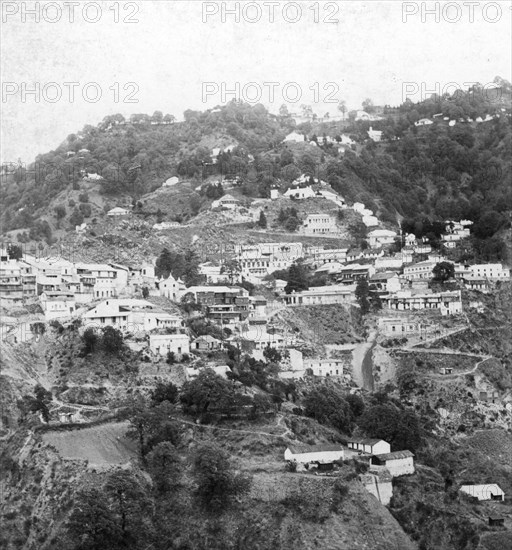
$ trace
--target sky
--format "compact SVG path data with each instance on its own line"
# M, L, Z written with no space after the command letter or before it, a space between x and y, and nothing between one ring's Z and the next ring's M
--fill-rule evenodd
M186 109L205 110L238 97L243 100L262 103L274 113L285 102L291 112L299 112L301 104L311 105L316 114L336 113L339 100L345 100L349 109L359 109L364 98L371 98L375 104L399 105L407 97L416 102L435 92L452 91L476 82L489 86L497 75L511 81L512 2L444 2L360 1L356 0L281 2L210 2L178 0L31 2L0 0L2 9L0 55L0 73L2 85L0 162L32 161L36 155L56 148L69 134L77 132L87 124L97 125L107 114L153 113L156 109L181 119Z

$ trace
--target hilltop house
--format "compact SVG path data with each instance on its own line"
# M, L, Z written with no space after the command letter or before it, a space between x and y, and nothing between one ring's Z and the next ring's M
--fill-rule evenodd
M401 311L431 309L440 309L442 316L457 314L462 312L462 304L461 291L435 293L428 293L414 294L410 291L402 291L385 298L389 309L393 309Z
M368 233L368 240L370 248L379 248L389 244L393 244L397 236L397 232L393 231L381 229L377 229L372 231Z
M323 305L348 303L354 300L355 285L330 285L319 287L311 287L307 290L300 292L294 292L284 295L283 298L287 305L291 306L308 305Z
M320 463L325 464L332 463L339 460L343 460L344 456L344 448L340 445L327 444L313 445L306 445L299 444L295 445L291 445L284 451L284 459L287 461L294 461L300 464Z
M304 221L300 230L304 235L315 236L321 234L335 234L339 232L334 217L327 214L309 214Z
M41 307L42 307L46 320L49 321L55 319L64 319L70 317L76 310L76 300L74 294L71 292L64 292L56 291L54 292L43 292L40 296Z
M348 448L365 453L375 455L390 453L390 444L384 440L368 438L352 438L347 441Z
M425 126L433 124L433 121L427 118L423 118L415 122L415 126L419 127L420 126Z
M230 194L227 194L217 200L213 201L211 207L213 209L218 208L235 209L240 206L241 206L241 202Z
M215 338L210 335L202 335L195 339L192 343L192 349L197 351L204 352L219 350L222 348L222 341Z
M283 141L283 143L290 142L304 142L306 137L302 134L295 132L291 132L291 133L287 135Z
M183 292L186 288L184 284L180 279L176 280L170 273L167 279L163 279L158 282L158 287L160 295L174 301L178 301Z
M474 277L482 277L492 281L505 280L510 279L510 269L505 267L501 263L489 264L477 264L470 266L471 272Z
M393 477L412 474L415 472L414 463L414 454L408 450L402 450L404 451L387 452L389 453L374 455L371 459L371 469L377 467L385 467Z
M107 216L112 217L116 217L125 216L130 214L130 211L124 208L119 207L115 207L107 212Z
M174 186L179 183L179 178L175 176L168 178L163 184L162 187L170 187Z
M291 199L291 198L299 200L316 197L315 191L309 186L303 188L297 187L293 187L288 189L284 194L284 196Z
M322 377L337 376L343 376L344 361L339 359L306 359L303 364L305 369L311 369L313 375Z
M370 277L369 283L370 285L370 290L376 290L386 292L391 292L393 293L401 290L401 284L399 275L395 272L379 272Z
M381 131L375 130L370 126L368 133L369 138L375 142L379 142L381 141L383 132Z
M188 334L151 334L149 337L149 347L152 352L161 355L166 355L170 352L180 355L190 353L189 338Z
M504 501L505 497L505 493L497 484L493 483L487 484L465 484L460 487L460 491L468 495L476 498L480 501L493 500Z

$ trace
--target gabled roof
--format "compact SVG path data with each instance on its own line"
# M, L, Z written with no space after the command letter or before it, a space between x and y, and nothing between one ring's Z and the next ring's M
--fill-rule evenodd
M343 446L339 444L322 444L314 445L298 444L293 445L289 445L288 448L293 454L301 454L323 452L330 452L343 451Z
M378 443L382 441L386 443L385 441L381 439L369 438L352 438L347 441L348 444L352 443L359 444L369 445L373 446Z
M401 451L397 451L383 454L375 455L380 461L396 460L405 458L414 457L414 455L411 451L407 450L403 450Z

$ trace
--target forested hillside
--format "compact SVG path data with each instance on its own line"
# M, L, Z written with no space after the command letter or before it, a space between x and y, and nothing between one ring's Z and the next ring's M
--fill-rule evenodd
M41 216L53 216L57 221L67 213L55 211L54 198L65 189L79 190L85 174L101 174L100 193L115 199L121 197L135 201L160 186L168 177L176 175L199 184L218 173L237 176L243 193L249 197L268 196L271 186L285 189L302 172L326 181L349 202L360 201L377 212L383 221L395 224L406 217L416 222L466 218L473 221L477 248L491 248L495 257L504 257L501 231L509 226L512 206L512 146L510 84L497 78L500 87L491 93L476 86L466 92L458 91L450 96L434 97L417 104L408 101L399 107L380 109L381 119L374 122L355 121L352 113L345 121L313 121L297 125L283 108L278 116L272 115L261 105L253 106L233 101L225 106L203 112L186 110L183 122L175 122L173 116L155 112L153 116L134 115L127 120L121 115L108 116L97 126L86 126L79 133L70 135L56 150L38 156L34 163L26 167L5 166L2 173L2 232L17 229L31 230L29 238L52 240L52 223L40 222ZM335 138L344 133L357 143L343 153L322 137ZM293 129L308 136L304 143L283 143L284 137ZM383 132L383 141L376 143L366 133L370 125ZM216 163L212 163L212 148L236 147L219 155ZM434 122L425 126L414 125L423 116Z

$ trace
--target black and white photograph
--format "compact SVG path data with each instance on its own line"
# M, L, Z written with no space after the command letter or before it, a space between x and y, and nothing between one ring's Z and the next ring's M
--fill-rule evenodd
M0 549L5 550L507 550L512 543L512 0L268 0L0 0Z

